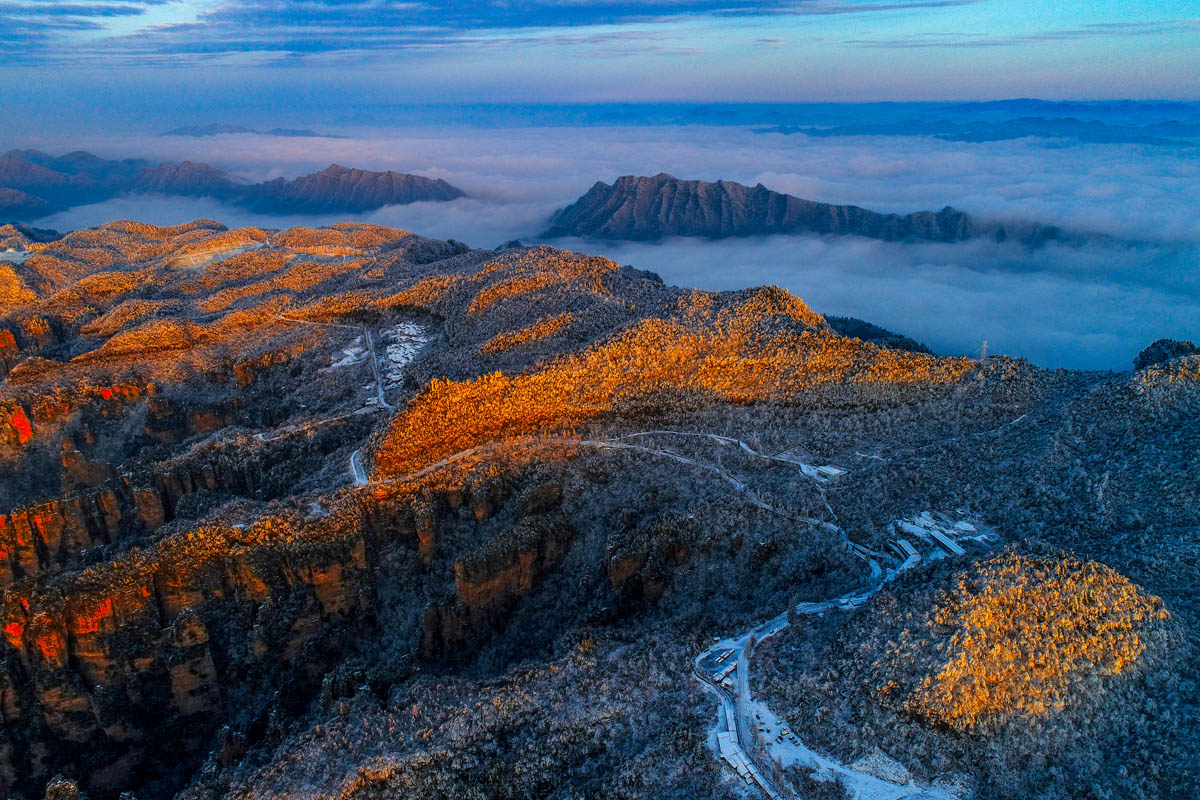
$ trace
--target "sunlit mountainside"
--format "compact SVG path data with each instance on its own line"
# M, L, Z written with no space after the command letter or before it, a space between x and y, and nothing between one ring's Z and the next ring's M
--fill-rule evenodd
M547 246L484 250L361 222L270 231L199 220L170 228L123 220L54 237L11 225L0 229L0 612L0 786L13 797L176 798L621 797L625 798L846 797L1196 797L1200 743L1187 725L1200 701L1194 584L1200 523L1200 356L1189 342L1155 342L1130 372L1039 369L1021 358L944 356L865 321L826 316L779 287L710 292L667 285L652 271Z

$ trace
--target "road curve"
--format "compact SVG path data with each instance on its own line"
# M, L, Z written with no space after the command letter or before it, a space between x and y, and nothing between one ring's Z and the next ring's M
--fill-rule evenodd
M353 480L356 487L366 486L369 482L369 478L361 464L361 449L357 449L350 455L350 467Z

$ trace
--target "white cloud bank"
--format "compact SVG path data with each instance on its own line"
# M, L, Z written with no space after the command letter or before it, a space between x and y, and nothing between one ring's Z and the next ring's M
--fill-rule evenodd
M1032 219L1148 242L1140 246L1047 247L1037 250L982 242L948 245L883 243L854 238L772 237L720 241L677 239L658 244L558 242L658 272L670 282L717 290L771 282L790 289L819 311L861 317L922 340L939 352L976 352L985 339L991 351L1020 355L1047 366L1125 369L1138 350L1158 336L1200 339L1200 159L1194 149L1128 145L1091 145L1025 140L974 144L902 137L807 138L716 126L366 131L348 139L283 139L245 135L197 139L166 137L33 144L49 150L90 149L103 156L206 161L252 180L303 174L336 163L369 169L393 169L444 178L472 195L471 199L385 208L358 218L485 247L538 235L551 211L572 201L598 180L665 171L682 178L737 180L825 202L858 204L879 211L907 212L950 205L984 216ZM344 217L265 217L203 199L123 198L38 220L39 225L67 229L125 217L165 224L206 216L233 225L325 224Z

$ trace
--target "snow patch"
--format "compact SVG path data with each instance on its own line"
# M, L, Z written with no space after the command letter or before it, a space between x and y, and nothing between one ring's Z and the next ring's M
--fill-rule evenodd
M413 360L422 347L432 338L427 329L415 323L403 322L382 333L386 346L383 367L388 388L402 384L404 377L404 367Z

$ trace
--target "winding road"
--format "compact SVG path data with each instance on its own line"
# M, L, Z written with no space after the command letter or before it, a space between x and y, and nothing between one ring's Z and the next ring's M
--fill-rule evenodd
M754 761L755 746L754 723L756 708L765 711L769 718L779 719L760 701L754 701L750 693L750 661L754 645L776 634L788 626L788 616L785 612L735 637L719 640L696 658L693 664L694 675L720 697L725 720L717 728L731 734L741 758L755 766L750 775L763 792L773 800L783 796L770 777L770 772ZM771 745L769 741L765 744L786 760L815 770L827 779L840 779L850 791L850 796L862 800L897 800L918 795L930 799L953 800L949 795L938 790L923 789L912 784L896 784L854 769L810 750L797 739ZM881 574L883 579L867 590L848 593L825 601L800 603L794 609L799 614L820 614L834 608L855 608L864 603L890 580L919 561L915 556L898 567L884 572L873 562L872 575ZM719 681L713 667L733 659L736 667ZM733 724L729 725L731 707ZM733 762L722 753L722 759Z
M361 461L361 449L357 449L350 455L350 467L355 487L366 486L369 482L369 478L362 466Z
M743 779L758 786L770 800L783 800L784 796L765 769L755 761L755 738L753 717L757 709L782 724L761 701L755 701L750 692L750 662L754 645L778 633L789 625L787 611L737 636L718 640L693 661L693 675L717 696L720 706L718 738L722 758L736 768ZM820 614L834 608L858 608L897 575L921 562L921 555L913 555L896 568L882 569L882 554L850 542L843 529L832 523L809 517L791 515L766 503L743 481L737 479L721 467L668 450L632 444L625 440L655 435L697 436L736 445L748 455L801 467L806 466L794 460L762 454L741 440L712 434L660 430L629 434L611 439L586 439L556 436L528 436L503 442L504 447L545 444L634 451L669 459L718 475L753 505L795 521L838 533L844 544L869 564L871 587L818 602L799 603L795 608L797 614ZM820 777L841 780L855 800L899 800L919 796L927 800L953 800L952 796L940 790L890 782L815 753L796 738L780 743L765 743L787 761L814 769ZM498 442L490 442L458 452L404 476L372 481L361 466L361 450L351 453L350 466L355 486L383 485L413 481L451 464L500 446ZM819 480L814 474L802 469L802 473Z
M394 406L387 401L384 394L378 366L378 358L374 348L373 337L367 326L356 326L339 323L331 323L290 317L280 313L276 318L289 322L347 329L360 331L371 357L370 361L374 380L378 405L382 408L389 410L394 410Z

